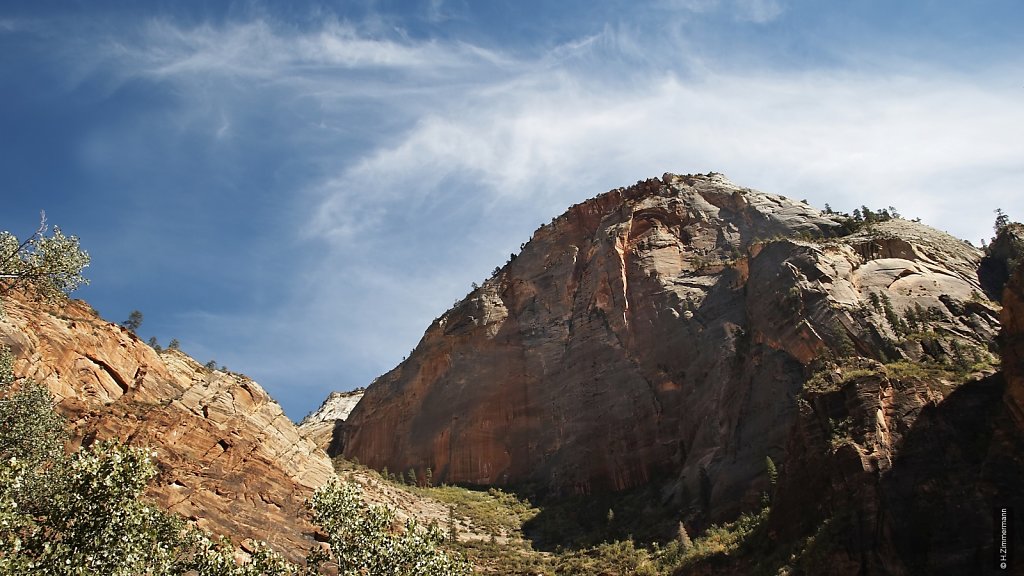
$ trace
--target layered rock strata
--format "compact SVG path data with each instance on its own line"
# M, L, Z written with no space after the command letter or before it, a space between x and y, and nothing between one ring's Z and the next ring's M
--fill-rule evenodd
M325 450L338 451L331 447L341 440L335 437L335 431L341 429L339 425L343 424L364 394L365 388L358 388L352 391L342 392L332 392L317 410L307 416L299 423L298 428L302 436L309 439L319 447Z
M985 298L977 276L980 250L921 224L899 220L875 223L849 235L843 221L800 202L738 186L719 175L683 176L667 175L585 201L536 231L521 253L449 311L433 322L410 357L372 384L341 429L344 454L380 470L430 469L439 481L485 484L534 484L565 493L624 489L664 477L675 479L670 504L710 519L725 518L756 505L765 486L765 457L782 462L791 429L799 418L798 395L812 374L847 357L864 357L881 363L920 362L971 369L994 361L988 347L998 330L997 307Z
M305 557L314 528L306 520L303 501L334 474L329 458L310 441L303 438L273 399L255 382L239 374L207 369L179 351L166 350L159 354L122 327L103 321L84 302L72 301L54 310L10 296L4 299L5 314L0 320L0 342L10 347L16 356L16 375L30 377L47 386L55 397L57 410L69 420L74 445L112 438L154 449L160 472L148 492L160 506L198 522L200 526L244 544L248 540L264 540L293 560Z

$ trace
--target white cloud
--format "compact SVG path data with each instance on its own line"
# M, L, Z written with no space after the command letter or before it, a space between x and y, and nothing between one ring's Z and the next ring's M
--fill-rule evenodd
M330 22L308 33L284 32L260 21L243 24L185 29L160 21L147 28L144 50L130 45L102 56L126 77L143 77L172 84L181 91L181 116L203 118L183 123L224 137L225 146L241 140L247 120L279 117L281 149L310 169L303 194L295 194L296 231L318 255L272 314L208 319L208 334L261 334L224 362L258 374L276 374L280 355L266 352L286 341L291 363L320 378L332 370L349 374L325 386L366 384L406 354L432 319L496 265L538 225L573 204L612 188L666 172L723 172L741 184L847 210L894 205L904 213L974 241L990 232L991 210L999 206L1016 218L1023 218L1024 144L1015 128L1024 124L1019 86L1005 79L1020 78L1019 70L980 69L967 76L910 65L903 68L780 70L718 68L713 60L692 61L684 41L663 44L653 53L643 31L622 25L561 45L531 60L464 43L374 37L345 22ZM779 2L750 0L731 4L744 19L767 23L784 12ZM721 8L711 0L676 3L677 7L697 12ZM626 63L603 57L609 53L629 55Z
M920 215L961 235L975 236L989 208L970 214L979 197L999 200L1004 178L1023 175L1017 159L1024 156L1024 146L1011 127L1024 124L1024 110L1011 86L974 87L972 79L949 77L894 77L873 73L807 72L770 74L735 73L685 80L666 74L638 87L605 87L559 73L506 90L485 90L423 119L392 146L371 151L359 164L333 177L313 230L337 238L374 224L408 202L441 192L440 185L454 178L472 182L473 194L487 194L499 203L505 197L532 201L558 199L564 206L605 190L594 186L624 184L665 171L724 171L742 184L834 204L836 208L895 204L909 214ZM387 190L370 195L364 193L374 183L387 183ZM959 189L967 175L974 175L971 193ZM947 199L946 210L929 199L937 195Z
M494 52L475 46L458 43L445 44L431 41L411 41L402 37L376 37L349 22L328 20L318 29L304 32L286 31L265 20L232 23L222 26L203 25L186 29L166 20L154 20L144 27L139 40L143 47L121 40L106 45L99 57L116 61L124 73L176 80L188 80L195 77L240 78L274 84L300 81L305 85L339 84L322 76L331 72L396 70L418 77L445 77L449 73L483 65L502 64L502 58Z
M434 23L438 23L461 18L465 8L463 0L456 2L459 5L453 6L452 0L430 0L427 4L427 21Z
M326 181L311 234L324 238L331 247L308 313L342 319L357 337L346 338L344 345L387 369L405 354L433 318L523 241L536 226L573 204L609 189L663 173L721 171L741 184L848 211L864 204L875 208L894 205L904 214L976 242L991 231L992 209L1000 205L1012 214L1024 214L1024 200L1016 192L1024 181L1024 146L1013 127L1024 124L1024 113L1014 86L989 83L992 77L906 76L832 71L710 74L689 80L665 73L642 85L610 86L561 70L540 70L510 84L484 87L427 115L388 146L376 148ZM467 209L455 224L434 219L436 214Z

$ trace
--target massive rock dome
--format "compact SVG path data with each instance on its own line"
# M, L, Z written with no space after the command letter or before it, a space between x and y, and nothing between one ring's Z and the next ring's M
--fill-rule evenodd
M982 253L971 245L918 223L897 219L857 224L802 203L736 185L719 174L681 176L668 174L582 202L538 230L515 258L433 323L407 360L374 381L337 434L344 454L377 469L432 471L434 480L493 485L534 485L551 491L582 493L630 488L656 479L671 479L673 506L699 510L711 518L726 517L755 504L766 486L765 457L782 462L788 438L799 414L799 396L810 381L827 382L848 357L884 362L929 362L966 371L995 360L988 348L998 331L998 310L984 296L976 274Z

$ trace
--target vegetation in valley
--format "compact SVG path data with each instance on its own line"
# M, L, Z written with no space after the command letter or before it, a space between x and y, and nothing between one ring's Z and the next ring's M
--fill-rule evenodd
M654 485L621 493L580 496L553 496L528 498L523 494L534 493L528 488L512 491L447 485L427 486L420 474L414 484L408 474L402 476L386 471L378 472L339 457L334 460L339 473L358 475L386 484L386 489L417 497L421 501L436 501L458 521L455 542L481 574L576 576L603 574L611 576L684 574L703 565L713 566L761 558L774 550L769 542L766 525L770 512L770 497L766 494L763 509L742 515L733 522L711 525L698 532L681 521L680 513L668 506L659 506L658 488ZM786 558L801 556L796 551L772 560L773 570L760 573L775 574L777 569L786 565ZM771 476L777 475L774 462L765 459ZM441 525L448 524L447 518L439 518Z

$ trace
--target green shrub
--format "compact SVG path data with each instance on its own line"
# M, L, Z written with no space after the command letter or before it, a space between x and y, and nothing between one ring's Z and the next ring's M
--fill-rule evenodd
M463 558L447 552L441 546L446 536L435 524L422 531L413 519L407 522L404 531L397 533L390 531L395 514L386 507L366 504L361 497L361 488L355 483L340 484L336 479L315 493L309 504L313 519L329 536L330 551L309 560L310 565L315 568L321 563L330 562L336 564L341 574L376 576L453 576L470 573L470 566Z
M48 237L45 214L42 214L40 225L36 232L23 241L6 231L0 233L0 296L14 289L26 287L31 288L36 296L45 300L56 300L89 282L81 274L83 269L89 266L90 256L80 247L78 237L66 236L56 226Z
M331 551L310 551L305 571L258 542L246 562L237 562L238 550L226 539L213 539L199 529L141 499L147 484L157 473L149 450L107 441L65 456L62 443L66 435L63 419L53 411L53 401L47 389L27 379L14 383L11 352L0 348L0 576L31 574L62 576L179 576L198 573L204 576L292 576L316 574L327 563L336 564L344 575L414 575L432 576L469 574L469 565L463 558L451 555L438 546L445 536L436 525L425 531L410 521L402 533L392 533L393 513L384 507L363 504L357 485L340 486L336 481L317 491L309 504L313 517L330 537Z

